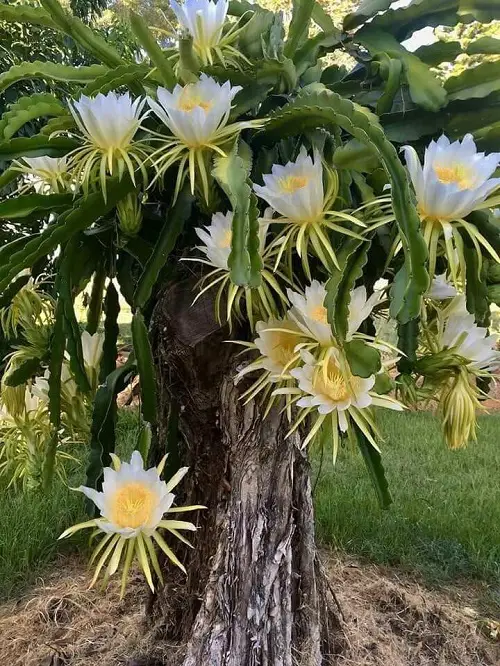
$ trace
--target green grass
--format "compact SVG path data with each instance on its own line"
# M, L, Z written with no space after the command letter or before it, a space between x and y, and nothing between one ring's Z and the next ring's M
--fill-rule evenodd
M378 414L386 440L382 447L384 464L394 502L388 510L380 510L361 456L352 450L341 451L335 468L326 453L316 491L316 514L317 530L320 540L358 556L365 556L373 561L420 572L429 581L440 581L463 577L473 577L498 584L500 580L500 453L499 440L500 414L480 417L479 441L464 450L448 451L441 440L437 418L427 413L385 413Z
M1 500L0 511L0 600L17 596L47 570L58 554L70 552L87 547L89 531L84 531L67 540L57 541L58 537L68 526L89 519L85 512L84 496L80 493L73 491L59 480L55 479L50 493L46 495L40 492L23 493L0 487ZM117 431L117 439L119 443L119 453L125 457L129 456L134 447L139 414L124 409L120 414ZM69 487L77 487L85 482L85 464L80 465L69 471L68 480Z

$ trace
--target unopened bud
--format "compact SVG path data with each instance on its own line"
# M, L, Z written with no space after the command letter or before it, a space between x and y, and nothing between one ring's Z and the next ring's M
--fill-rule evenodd
M481 405L478 399L478 392L473 379L466 370L462 370L448 382L441 395L440 406L442 417L443 436L449 448L454 449L464 448L470 440L476 441L476 409L481 409Z
M125 234L132 236L138 233L142 224L142 211L139 199L136 193L130 193L117 203L117 211L120 228Z

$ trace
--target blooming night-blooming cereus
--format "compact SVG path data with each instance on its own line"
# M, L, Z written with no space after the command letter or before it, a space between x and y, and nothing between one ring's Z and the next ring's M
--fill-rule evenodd
M33 186L37 192L44 194L49 193L58 193L67 190L70 182L66 157L56 158L45 156L31 158L25 157L20 161L15 162L15 168L26 175L28 178L27 182L18 189L20 193L25 191Z
M349 213L328 210L337 197L339 184L337 172L325 166L326 176L326 188L323 181L323 164L319 152L315 150L312 159L303 146L296 160L288 162L285 166L274 164L270 174L263 174L264 185L254 184L254 190L258 196L266 201L280 216L272 221L283 225L283 229L273 241L273 246L280 249L277 253L276 265L278 265L286 249L290 273L292 252L294 248L301 259L306 276L311 279L308 255L311 246L316 254L327 270L339 265L336 255L328 236L328 231L335 231L356 238L362 237L350 229L346 223L365 228L366 224ZM340 221L344 226L334 223L334 219Z
M204 285L198 294L195 300L205 292L218 284L216 300L216 313L218 320L222 321L220 313L220 306L223 293L227 288L226 320L231 323L231 315L234 307L237 318L242 318L240 299L244 297L246 310L252 329L254 324L253 308L257 308L259 316L272 316L277 310L275 303L276 297L287 303L286 298L271 270L267 265L270 255L266 249L266 239L269 223L267 212L258 222L258 230L259 250L263 263L261 274L261 283L253 289L243 288L231 282L229 261L231 252L233 219L234 215L232 211L225 213L218 212L212 215L211 224L201 228L195 228L196 233L203 244L195 248L204 253L205 258L191 258L185 260L199 262L215 268L203 277L200 284Z
M128 93L120 94L111 91L105 95L100 93L95 97L81 96L79 100L69 103L69 108L77 126L86 141L84 147L75 149L70 155L70 166L77 185L81 183L86 191L91 183L99 182L105 197L106 193L106 175L117 175L121 178L126 169L135 184L135 171L138 167L147 183L147 174L145 163L148 153L148 145L141 141L134 141L134 137L147 113L142 113L146 100L139 98L133 100Z
M229 5L228 0L186 0L182 3L175 0L170 0L170 5L181 27L185 29L193 39L193 46L197 55L205 66L213 64L214 58L224 64L237 65L238 59L246 59L240 52L231 45L239 36L238 22L228 26L228 30L224 31L224 25L226 21Z
M473 223L463 219L473 211L490 207L494 202L488 199L500 186L500 178L490 178L500 163L500 152L487 155L478 152L471 134L466 134L462 141L451 142L444 134L436 142L432 140L425 152L423 168L414 147L408 146L403 147L407 167L416 193L419 213L422 221L424 237L429 248L429 273L434 275L438 251L440 243L444 243L444 251L447 257L453 281L457 282L460 273L465 274L465 263L462 237L458 229L463 228L470 237L478 253L481 262L480 244L499 263L500 259L494 249Z
M158 102L148 97L148 103L155 114L171 131L173 138L158 135L163 145L151 156L160 179L173 164L179 162L178 173L175 192L176 196L184 180L187 163L189 173L192 193L195 187L195 177L196 171L201 179L202 192L207 202L209 197L209 174L211 170L211 157L214 152L225 157L224 152L220 146L232 140L245 128L262 126L263 121L248 120L227 125L234 96L242 89L240 85L232 87L228 80L222 85L202 73L198 81L184 86L176 85L172 92L160 87L157 91Z
M340 350L330 346L326 355L320 360L307 351L301 352L304 364L300 367L291 370L291 375L298 381L298 388L290 392L300 396L296 403L298 407L305 408L295 425L290 432L293 432L307 415L316 410L319 415L302 444L304 448L313 439L329 415L334 451L334 458L336 458L339 440L338 431L345 433L349 427L349 419L352 419L373 446L378 449L373 434L378 435L369 406L385 407L395 410L402 410L403 406L395 399L384 395L379 395L373 391L376 379L374 375L364 378L352 374L347 361Z
M173 507L175 495L171 493L187 472L189 468L181 468L167 483L160 478L166 459L166 455L158 466L145 471L141 454L134 450L129 463L122 461L112 453L113 468L105 467L102 492L83 486L78 487L99 509L101 517L70 527L59 538L65 538L84 528L96 528L105 534L92 555L91 564L96 560L96 568L91 585L95 584L99 574L107 562L104 578L104 585L123 562L121 592L123 596L132 559L136 558L150 587L154 591L151 564L161 583L162 576L155 550L154 541L174 565L186 570L167 544L159 530L164 529L185 543L189 543L178 530L197 531L192 523L179 520L163 519L164 514L187 512L206 508L200 505Z

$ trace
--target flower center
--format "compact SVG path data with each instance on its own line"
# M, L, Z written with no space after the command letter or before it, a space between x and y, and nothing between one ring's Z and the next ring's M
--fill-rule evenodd
M319 305L313 309L310 314L310 318L317 322L326 324L328 323L327 316L327 309L323 305Z
M227 249L231 246L232 236L232 230L227 230L221 238L218 244L217 244L219 248L223 249Z
M206 113L212 108L213 104L211 101L206 101L195 91L190 90L187 85L180 96L178 103L178 108L183 111L190 112L197 108L202 108Z
M272 346L269 354L272 359L284 367L290 362L295 355L294 349L297 343L297 336L281 332L273 332Z
M470 188L472 183L470 170L462 164L458 164L450 167L444 166L434 166L434 170L439 181L446 184L455 184L462 190Z
M143 484L136 482L129 482L118 488L111 501L111 521L121 528L137 528L147 524L150 518L157 499L155 494L150 488Z
M353 376L346 378L340 369L333 360L330 360L326 369L322 365L316 369L313 382L315 393L325 395L330 398L333 402L344 402L356 393L356 382Z
M280 187L283 192L289 193L293 193L300 189L304 188L309 182L309 178L302 176L293 176L291 175L280 179Z

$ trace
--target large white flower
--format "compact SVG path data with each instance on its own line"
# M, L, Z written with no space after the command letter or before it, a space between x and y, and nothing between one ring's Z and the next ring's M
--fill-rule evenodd
M403 410L402 405L392 398L372 392L375 382L375 374L365 379L352 374L346 361L337 349L332 347L324 360L319 361L307 351L301 352L305 365L291 370L291 375L298 381L299 389L306 394L297 401L297 406L307 408L316 408L320 415L324 415L337 412L339 429L346 433L348 426L347 411L356 419L358 411L373 405L385 407L396 410Z
M226 125L230 114L232 100L242 86L232 87L228 81L221 85L212 78L203 73L197 83L189 83L184 86L176 85L172 93L164 88L159 87L157 91L158 102L148 97L148 102L154 112L179 140L187 146L194 148L209 146L220 138L220 134Z
M314 151L314 160L308 155L306 150L303 146L295 162L290 161L285 166L273 165L271 173L263 175L264 186L254 185L254 191L282 216L293 222L304 224L314 222L322 217L324 208L323 170L321 158L318 151Z
M493 371L500 367L500 353L496 348L498 340L497 335L488 335L487 329L476 325L474 320L474 316L467 311L465 295L458 295L452 303L448 311L448 315L441 339L441 347L451 349L458 355L469 361L469 367L478 370Z
M118 94L112 91L105 95L101 93L94 97L81 96L78 101L69 102L69 108L79 129L89 142L102 151L113 151L126 150L130 144L142 121L146 114L141 114L146 101L140 98L133 100L128 93Z
M29 158L25 157L19 162L15 163L17 168L26 175L29 179L26 185L20 189L24 190L32 185L38 193L57 193L67 188L69 182L67 161L67 157L55 158L47 156Z
M163 516L171 507L175 496L171 492L166 482L161 480L156 467L145 471L142 458L138 451L133 451L130 463L122 462L118 470L108 467L104 468L104 479L101 493L90 487L80 486L79 490L92 500L101 513L103 520L99 522L99 526L103 531L122 535L126 538L134 537L143 532L150 537L158 526ZM184 468L183 473L188 471Z
M211 223L203 228L196 228L195 230L198 236L204 245L198 247L206 256L209 263L217 268L224 270L228 270L228 261L231 250L232 234L232 223L234 215L231 210L226 213L217 212L212 216ZM260 247L261 255L264 251L268 224L265 219L260 221L259 229Z
M403 146L408 169L416 192L419 210L423 217L451 221L461 219L482 205L486 198L500 186L500 178L490 178L500 163L500 153L492 153L487 156L483 153L478 153L472 134L466 134L462 141L451 142L444 134L436 142L432 140L425 152L423 169L415 149L410 146Z
M49 384L50 372L47 368L43 376L36 377L32 385L31 390L33 395L40 399L41 402L48 403L49 399ZM61 386L66 398L70 400L77 396L78 390L70 370L68 363L63 363L61 370Z
M430 288L427 294L427 297L435 300L443 300L457 296L457 291L455 287L447 281L445 273L434 277Z
M209 0L186 0L182 3L179 3L174 0L170 0L170 4L180 25L189 32L193 39L193 46L201 55L210 54L211 49L217 47L221 40L223 27L227 16L228 8L229 4L228 0L219 0L216 2Z
M189 468L181 468L167 483L160 478L164 467L166 455L157 467L145 470L141 454L134 450L129 463L122 461L112 453L113 468L105 467L102 492L82 485L77 489L84 493L99 509L101 517L75 525L67 529L59 538L65 538L82 529L96 528L106 534L97 546L91 562L99 555L91 586L95 583L104 565L109 561L106 571L106 578L116 573L123 554L122 595L124 591L132 559L136 557L150 587L154 591L151 569L152 565L160 580L162 576L153 544L153 539L171 562L185 571L184 567L167 544L158 529L166 529L175 537L189 544L178 530L197 531L192 523L179 520L163 520L164 514L191 511L206 508L200 505L172 507L175 495L171 492L187 472Z
M305 290L304 295L287 288L287 296L293 306L288 313L290 318L298 325L305 335L312 338L322 345L330 345L332 341L332 330L327 318L327 311L324 304L327 293L325 285L314 279Z
M70 154L70 162L77 185L81 182L86 191L97 179L106 198L106 176L117 173L120 177L127 170L131 179L135 184L135 169L139 168L146 183L147 181L145 162L148 156L148 147L143 141L133 141L134 137L147 113L142 113L146 100L139 98L133 100L128 93L120 94L111 91L105 95L99 94L93 98L82 95L78 101L69 102L69 108L78 128L86 140L85 146L78 148Z

